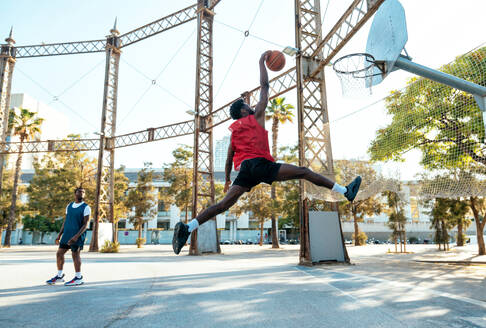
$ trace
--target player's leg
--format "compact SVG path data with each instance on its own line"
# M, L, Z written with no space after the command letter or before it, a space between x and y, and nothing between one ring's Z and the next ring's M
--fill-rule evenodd
M332 189L335 183L335 182L331 180L326 177L316 173L306 167L297 166L289 164L281 164L280 168L277 174L276 181L283 181L295 179L304 179L311 182L316 185Z
M80 285L84 283L83 278L81 274L81 260L80 253L82 248L79 246L71 246L72 256L73 261L75 270L75 277L70 281L65 283L66 286L71 286Z
M248 191L248 188L237 185L230 186L230 188L224 198L219 202L207 208L203 211L195 218L198 222L199 226L204 223L211 218L217 215L226 211L237 202L237 201L244 193Z
M75 271L76 273L81 272L81 262L80 251L78 248L76 251L72 251L72 257L74 265Z
M62 271L65 260L65 253L66 253L68 249L59 247L56 253L57 270Z
M212 205L204 210L194 219L188 225L181 222L178 222L174 228L174 232L172 244L174 252L178 254L187 241L190 234L193 230L197 229L199 225L204 223L215 216L228 210L231 206L235 204L241 195L249 190L249 188L237 185L230 186L230 188L224 198L216 204Z
M317 173L313 171L306 167L297 166L289 164L281 164L280 168L277 174L275 181L284 181L294 179L304 179L316 185L324 187L340 193L344 195L349 201L353 201L357 194L361 183L361 177L359 176L353 180L350 184L345 187L338 184L324 176Z
M63 244L62 246L61 244L56 253L56 261L58 272L54 277L46 281L46 283L50 285L54 284L58 282L64 282L64 276L65 276L63 272L64 258L65 254L69 248L63 248Z

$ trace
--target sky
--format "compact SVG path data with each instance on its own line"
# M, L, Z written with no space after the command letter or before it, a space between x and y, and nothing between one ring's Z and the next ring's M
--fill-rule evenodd
M196 20L185 24L122 49L119 76L117 123L117 135L192 119L186 111L193 109L194 101L196 54ZM122 34L193 4L196 0L145 0L141 2L124 0L82 1L54 0L0 0L0 36L6 39L12 25L14 38L18 46L35 44L103 39L108 35L116 16L118 29ZM214 84L213 89L215 110L238 96L243 92L257 87L259 82L258 59L263 52L269 49L282 50L286 45L295 46L294 19L294 0L222 0L215 9L214 35ZM100 130L104 75L105 53L17 59L11 93L26 93L51 107L68 118L68 130L88 138L98 137L93 133ZM486 0L429 0L425 1L402 0L407 20L408 36L407 51L414 61L426 66L437 68L485 42L486 19ZM401 89L412 75L402 71L394 72L381 84L373 88L371 95L355 99L343 97L339 81L331 67L325 67L333 158L338 159L367 158L367 148L378 128L385 126L388 121L380 100L395 89ZM145 162L152 162L155 168L172 160L171 152L180 144L192 144L193 136L188 136L118 149L115 156L116 166L124 165L129 168L141 168ZM350 4L352 0L321 0L321 10L323 14L323 35L327 34ZM370 23L370 19L334 59L350 53L364 51ZM297 124L287 124L281 127L279 145L294 145L297 141ZM229 134L227 123L213 130L215 141ZM288 103L296 105L295 90L284 95ZM294 57L287 57L286 69L295 66ZM279 73L269 72L270 79ZM251 34L247 37L243 36L246 29Z

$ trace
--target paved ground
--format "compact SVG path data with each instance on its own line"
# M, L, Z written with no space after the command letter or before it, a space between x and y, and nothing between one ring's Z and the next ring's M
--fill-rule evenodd
M486 257L474 257L475 248L467 247L439 253L433 245L410 245L411 254L387 254L389 246L379 245L347 248L354 265L321 265L310 268L298 266L298 246L285 245L281 250L272 250L267 246L223 246L224 255L213 255L197 257L187 256L187 249L179 256L174 255L169 246L147 246L140 250L126 245L119 254L83 253L83 273L87 284L78 287L48 286L43 282L55 274L55 246L36 247L20 246L0 250L0 327L263 327L486 327ZM472 265L436 263L440 261L471 261L480 263ZM70 279L73 275L72 261L66 260L65 271Z

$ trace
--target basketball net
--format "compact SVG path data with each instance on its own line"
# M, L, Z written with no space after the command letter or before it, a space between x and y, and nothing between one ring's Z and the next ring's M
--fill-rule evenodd
M376 76L377 68L372 55L364 53L345 55L334 62L333 67L341 83L342 91L343 96L351 98L356 97L368 96L372 94L372 83L373 76Z

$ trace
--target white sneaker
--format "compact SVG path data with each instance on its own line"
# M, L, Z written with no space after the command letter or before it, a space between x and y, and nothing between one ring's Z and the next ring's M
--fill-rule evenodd
M64 285L67 286L71 286L80 285L84 283L82 275L80 278L75 277L70 281L65 283Z
M49 285L53 285L57 283L58 282L64 282L64 281L63 277L64 279L65 274L62 274L62 276L59 276L57 275L49 280L48 280L45 282Z

